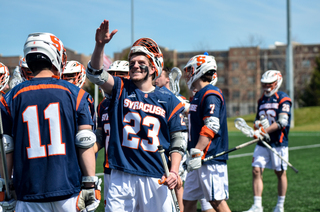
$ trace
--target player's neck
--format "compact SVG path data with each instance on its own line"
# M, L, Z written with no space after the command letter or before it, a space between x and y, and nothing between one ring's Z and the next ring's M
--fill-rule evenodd
M200 90L209 84L211 84L209 82L205 82L200 79L199 79L195 81L194 84L195 89L197 89L199 91Z
M55 74L50 70L43 70L41 71L34 76L34 78L42 78L47 77L51 77Z
M147 93L152 92L155 88L155 86L153 86L151 77L150 76L147 80L137 81L133 81L133 82L137 87L140 90L145 93Z

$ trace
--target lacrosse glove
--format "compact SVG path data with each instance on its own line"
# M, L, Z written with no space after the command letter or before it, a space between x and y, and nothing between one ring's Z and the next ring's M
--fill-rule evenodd
M13 198L9 200L5 201L4 200L6 199L6 195L5 190L6 190L5 186L5 182L3 178L0 178L0 212L14 212L15 210L16 200Z
M271 140L269 134L267 133L263 127L260 127L260 128L254 131L254 133L253 137L256 139L265 140L263 141L270 142Z
M188 157L186 162L187 166L187 171L189 172L200 168L202 164L202 158L201 158L203 155L204 154L203 151L200 150L195 148L191 148L190 151L190 153Z
M94 177L90 176L86 176L82 178L82 183L89 182L94 182L96 187L88 188L83 187L78 196L76 206L78 211L79 210L81 212L88 212L95 211L99 205L100 204L101 196L101 186L102 180L99 178L95 176Z

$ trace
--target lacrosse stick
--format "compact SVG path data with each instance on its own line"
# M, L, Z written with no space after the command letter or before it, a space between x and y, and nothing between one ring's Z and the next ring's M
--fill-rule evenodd
M245 143L239 145L233 148L222 152L212 156L210 156L202 160L203 162L207 162L205 161L211 160L222 155L227 154L234 151L245 147L258 142L259 140L260 139L256 139L249 141Z
M0 113L0 147L2 163L4 176L2 176L5 182L5 185L7 197L9 199L11 199L11 196L9 186L9 177L8 170L7 166L6 157L5 149L3 141L3 130L2 121L1 110Z
M169 177L169 171L167 163L164 152L166 151L164 150L162 145L159 145L158 147L158 151L160 154L162 161L166 176L167 177ZM178 202L175 191L174 189L169 190L171 191L172 196L174 203L176 211L176 212L180 212L180 208Z
M241 131L244 134L249 137L253 137L254 131L250 126L248 126L245 120L241 118L236 118L235 121L235 127ZM290 163L281 156L266 142L262 140L260 140L264 145L266 147L279 157L281 160L288 164L289 167L293 169L297 174L298 172L298 170Z
M239 145L235 147L228 150L224 151L212 156L210 156L202 160L202 163L213 159L223 155L245 147L258 142L259 140L260 139L255 139L250 141L249 141L245 143ZM185 161L183 164L183 167L186 171L187 169L187 165ZM189 155L188 151L186 151L187 157L189 157Z
M180 92L179 82L182 75L182 73L180 69L176 67L173 67L171 70L171 71L169 75L169 86L171 91L177 96Z

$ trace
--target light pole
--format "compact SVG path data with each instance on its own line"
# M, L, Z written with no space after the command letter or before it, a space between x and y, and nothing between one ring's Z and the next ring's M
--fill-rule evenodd
M290 0L287 0L287 46L286 61L287 85L287 89L292 102L292 107L291 122L291 126L293 129L294 125L294 83L293 60L292 44L291 39L291 21Z

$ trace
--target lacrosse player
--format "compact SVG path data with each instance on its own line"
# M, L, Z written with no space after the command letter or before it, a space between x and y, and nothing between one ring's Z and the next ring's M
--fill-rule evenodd
M104 147L105 152L104 157L105 160L103 164L104 170L104 202L106 208L106 199L108 191L110 178L111 169L106 167L106 163L108 158L108 149L111 132L111 127L109 119L109 108L112 96L107 95L103 95L105 96L98 106L97 111L98 118L97 120L97 124L96 137L97 135L96 149L95 151L97 152ZM128 78L129 76L129 65L128 61L120 60L116 60L109 66L108 73L113 76Z
M80 88L82 88L85 82L86 76L86 71L84 67L81 63L77 61L71 60L72 61L67 61L67 62L61 76L62 79L67 81L75 85ZM96 127L96 116L94 106L94 100L90 94L89 95L87 99L89 103L89 107L91 114L92 119L94 123L93 127L93 131L95 131Z
M103 71L103 54L105 44L109 42L118 30L114 30L109 34L109 21L104 20L96 32L96 45L87 69L87 76L90 81L100 86L106 94L113 96L109 108L109 119L112 129L108 147L106 167L111 168L111 172L107 200L106 211L151 211L172 211L173 203L169 189L174 189L177 185L179 165L184 151L182 144L184 140L182 133L186 128L181 112L185 109L178 99L167 89L153 86L152 81L161 75L163 64L163 57L160 48L151 38L140 38L132 45L129 55L129 71L130 79L110 76L109 72ZM170 175L165 179L165 173L158 149L158 145L162 145L171 158L171 164ZM166 186L159 185L158 181L160 177Z
M261 81L264 92L263 96L258 101L258 105L256 119L254 126L255 128L255 138L259 138L263 139L265 137L269 138L269 143L279 155L288 161L288 136L290 127L291 115L291 100L287 94L281 91L278 91L282 83L283 79L280 71L274 70L267 70L262 76ZM287 178L286 173L287 167L287 163L284 162L261 143L260 141L256 146L254 151L252 164L254 203L248 212L263 212L262 202L263 182L262 175L265 168L273 169L278 179L278 201L276 207L274 208L274 212L284 212L284 204L287 187ZM261 120L261 116L266 118Z
M184 114L188 114L189 105L190 105L186 98L179 93L180 89L179 85L179 81L182 74L180 70L176 67L171 70L165 67L162 72L160 77L159 77L155 80L155 84L160 87L165 87L173 92L181 102L185 105L185 109ZM184 154L179 167L179 175L182 181L183 182L184 182L186 177L187 171L184 169L183 164L186 160L186 154ZM175 189L177 196L177 197L181 211L184 211L183 200L183 187L182 187L178 189ZM210 203L208 202L203 198L200 202L201 204L202 211L209 212L213 210ZM185 145L187 146L188 136L187 132L186 134L186 141ZM187 117L185 117L186 122L187 124ZM171 73L173 72L178 72L176 73Z
M15 212L30 211L75 211L82 210L93 211L98 207L100 200L100 193L99 188L101 183L95 175L95 155L93 149L96 137L92 130L92 121L87 100L88 94L83 90L59 78L66 62L66 53L62 42L54 35L50 33L33 33L28 36L24 46L24 55L28 66L35 77L17 85L1 98L1 110L4 124L4 136L6 140L5 152L11 155L8 165L8 170L14 170L13 177L13 183L17 199ZM13 166L9 165L13 160Z
M189 136L188 149L190 152L187 161L188 172L184 186L184 192L183 196L185 212L196 211L196 206L197 200L204 198L211 203L212 207L218 212L222 211L226 212L230 211L226 201L228 198L228 182L227 163L228 155L226 154L209 161L202 163L202 159L215 154L228 150L228 135L226 111L226 103L221 90L214 86L217 81L217 65L214 57L209 55L197 55L191 58L184 68L186 73L187 85L191 91L198 90L190 103L189 114Z

